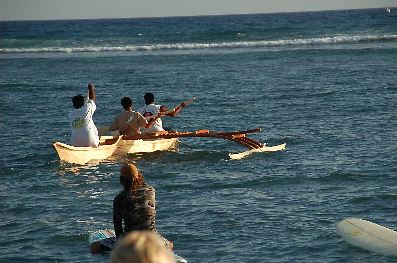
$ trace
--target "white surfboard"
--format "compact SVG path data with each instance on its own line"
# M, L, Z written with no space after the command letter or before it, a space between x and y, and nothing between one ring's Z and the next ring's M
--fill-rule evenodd
M104 251L109 251L113 249L117 242L116 237L114 230L110 229L105 229L103 230L98 230L94 232L90 233L88 240L88 241L90 245L90 249L92 253L98 253ZM187 263L187 260L175 254L174 253L175 262L178 263Z
M397 232L393 230L377 224L361 219L353 218L349 218L341 221L337 224L338 232L343 238L345 240L352 245L385 255L390 255L397 256Z
M236 160L244 158L253 153L262 152L272 152L284 150L286 147L286 143L285 143L283 144L282 144L274 146L266 146L266 143L263 147L249 150L243 152L237 153L232 154L231 152L229 155L230 159Z

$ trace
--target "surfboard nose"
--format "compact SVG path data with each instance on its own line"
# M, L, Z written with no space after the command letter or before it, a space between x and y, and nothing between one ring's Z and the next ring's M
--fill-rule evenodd
M397 232L391 229L385 227L366 220L354 218L348 218L339 222L337 225L338 234L346 241L351 245L366 249L380 254L397 256Z

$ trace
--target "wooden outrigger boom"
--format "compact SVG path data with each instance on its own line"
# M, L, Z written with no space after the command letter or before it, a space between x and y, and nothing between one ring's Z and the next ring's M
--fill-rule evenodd
M205 137L220 138L236 142L250 149L254 149L263 147L263 144L257 141L250 138L246 137L246 134L251 133L259 132L261 131L260 127L255 129L247 130L243 131L221 132L217 132L206 130L200 130L192 132L167 132L167 131L152 133L135 135L133 136L123 136L123 140L133 140L142 139L142 140L163 138L168 139L172 138L195 137Z
M124 136L123 139L126 140L134 140L139 139L146 140L144 139L172 138L195 137L208 137L219 138L232 141L240 144L249 149L248 150L240 153L229 154L230 159L241 159L253 153L260 152L272 152L284 150L286 147L285 143L273 146L269 146L253 139L247 137L247 134L259 132L261 131L260 127L255 129L241 131L223 132L217 132L206 130L200 130L193 132L167 132L167 131L148 134L143 134L131 136Z

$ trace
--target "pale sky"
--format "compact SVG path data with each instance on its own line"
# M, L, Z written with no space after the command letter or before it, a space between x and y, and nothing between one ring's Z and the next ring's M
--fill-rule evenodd
M150 17L177 16L212 15L260 13L285 12L349 9L397 7L397 0L0 0L0 20L41 20L64 19L117 18Z

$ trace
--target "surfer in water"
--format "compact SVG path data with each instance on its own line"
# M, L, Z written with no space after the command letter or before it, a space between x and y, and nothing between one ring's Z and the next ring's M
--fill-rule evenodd
M155 218L156 218L156 210L155 189L144 181L144 177L133 164L125 164L121 167L120 174L120 182L124 189L114 198L113 205L113 219L115 234L118 239L130 232L141 230L148 230L157 233ZM172 243L159 235L163 239L165 244L168 248L172 249Z

